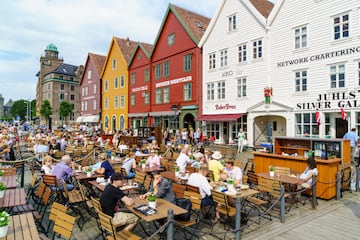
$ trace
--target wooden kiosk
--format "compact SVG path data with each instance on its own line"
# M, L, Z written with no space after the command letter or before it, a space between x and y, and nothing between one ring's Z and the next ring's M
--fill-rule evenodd
M336 197L336 174L343 167L351 166L351 155L350 140L338 139L301 138L281 137L275 137L274 142L274 153L272 154L259 152L254 152L255 173L268 172L270 165L284 167L288 167L298 172L303 172L306 167L306 161L309 151L311 151L317 163L317 168L319 173L318 178L319 182L317 185L317 198L330 199ZM334 182L330 184L323 184L327 182Z

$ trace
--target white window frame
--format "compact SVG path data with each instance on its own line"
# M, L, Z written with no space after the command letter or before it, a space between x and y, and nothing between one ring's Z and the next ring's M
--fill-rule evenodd
M130 74L130 83L131 85L135 85L136 83L136 73L134 72Z
M88 86L86 86L85 89L85 96L88 96Z
M208 101L216 99L215 98L215 83L211 82L213 83L208 83L207 86L207 99Z
M107 80L105 80L104 87L104 91L108 91L109 89L109 81Z
M114 96L114 108L117 109L119 108L119 97L118 96Z
M150 104L150 96L149 92L145 92L144 97L144 105L146 105Z
M162 90L161 88L157 88L155 94L156 99L155 100L155 104L161 104L162 102Z
M87 79L90 80L92 76L92 72L93 71L89 70L87 72Z
M112 69L115 70L116 68L116 63L117 65L116 59L113 59L112 62Z
M294 29L294 45L295 49L307 48L307 25L303 25Z
M125 77L126 76L122 75L120 77L120 88L124 88L126 83L125 82Z
M161 64L156 64L155 67L155 79L157 80L161 79Z
M170 101L170 87L164 87L163 90L163 103L169 103Z
M104 109L108 110L109 108L109 102L108 98L104 98Z
M237 78L237 97L246 97L247 95L247 77L243 76L245 77L241 77Z
M131 94L130 97L130 104L131 106L135 106L135 96L136 98L135 94Z
M170 63L171 62L167 61L163 63L163 75L164 79L165 77L169 77L170 73Z
M220 67L226 67L228 64L228 49L224 49L220 51Z
M168 46L173 46L175 43L175 33L173 32L169 34L168 37Z
M350 16L349 12L344 13L340 14L333 16L332 20L333 30L333 40L336 41L343 39L346 39L350 37L350 26L349 28L350 20ZM345 16L347 16L347 19L344 19ZM347 35L346 36L343 34L347 33ZM339 28L338 30L335 28ZM338 22L337 20L338 18Z
M191 101L192 99L192 83L185 83L184 86L184 101Z
M119 81L118 77L115 77L114 80L114 89L118 89L119 87Z
M83 86L82 91L82 96L85 96L85 88Z
M224 80L222 81L217 82L217 99L221 100L222 99L226 99L226 81Z
M93 86L93 93L96 94L97 90L97 85L95 83Z
M239 63L246 62L247 60L247 44L245 43L241 44L238 47L238 61Z
M303 70L298 70L294 72L295 82L295 92L305 92L307 91L307 87L308 79L307 81L308 76L307 71L306 69L301 69Z
M86 100L84 103L84 111L87 111L88 109L88 102Z
M81 103L81 111L84 111L84 106L85 104L83 100Z
M346 68L345 63L337 63L339 64L331 65L329 70L330 78L330 88L333 89L340 88L344 88L346 85ZM336 71L333 71L334 70Z
M125 97L126 96L122 95L120 97L120 108L123 109L125 108Z
M95 98L93 101L93 110L96 110L97 108L97 101Z
M144 75L144 82L149 82L150 80L150 70L148 67L146 70L145 68Z
M236 14L236 13L229 16L228 17L228 30L229 32L236 31L237 29L237 18Z
M263 56L263 40L261 39L257 39L252 42L253 52L253 59L261 59Z
M315 112L311 113L295 113L295 136L298 137L318 137L319 135L319 126L316 121Z
M216 53L214 52L212 53L210 53L209 56L209 70L216 69Z

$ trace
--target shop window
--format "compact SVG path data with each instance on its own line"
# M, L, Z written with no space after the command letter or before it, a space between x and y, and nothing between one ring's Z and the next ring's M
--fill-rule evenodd
M316 121L315 113L298 113L294 115L296 120L295 125L295 135L298 137L319 137L319 127Z

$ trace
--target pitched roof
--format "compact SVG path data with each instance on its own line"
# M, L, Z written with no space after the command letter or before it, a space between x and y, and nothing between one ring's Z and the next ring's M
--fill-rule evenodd
M146 53L149 58L149 56L152 50L153 46L152 44L144 43L140 42L139 44L143 47L143 49Z
M106 56L100 55L93 53L89 53L89 56L92 60L95 66L95 67L99 74L100 74L104 65L106 58Z
M77 68L78 70L78 66L68 64L64 63L62 63L58 68L53 71L48 73L49 74L53 73L65 75L72 76L76 76L76 73L75 75Z
M116 37L113 38L116 40L116 41L121 50L125 60L127 63L128 65L130 61L134 51L135 50L137 46L137 42L131 41L129 38L123 39Z
M188 10L184 9L172 4L172 9L176 11L183 21L197 40L197 42L200 41L200 40L204 33L211 19Z
M250 1L257 10L258 11L266 18L268 17L271 11L274 6L275 5L271 2L266 0L250 0Z

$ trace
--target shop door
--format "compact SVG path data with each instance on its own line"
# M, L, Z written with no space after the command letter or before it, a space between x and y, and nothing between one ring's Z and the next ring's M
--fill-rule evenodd
M347 121L342 119L343 118L336 118L336 138L343 138L343 137L348 131L348 123Z
M225 144L228 144L229 140L229 123L227 122L223 122L223 137Z

